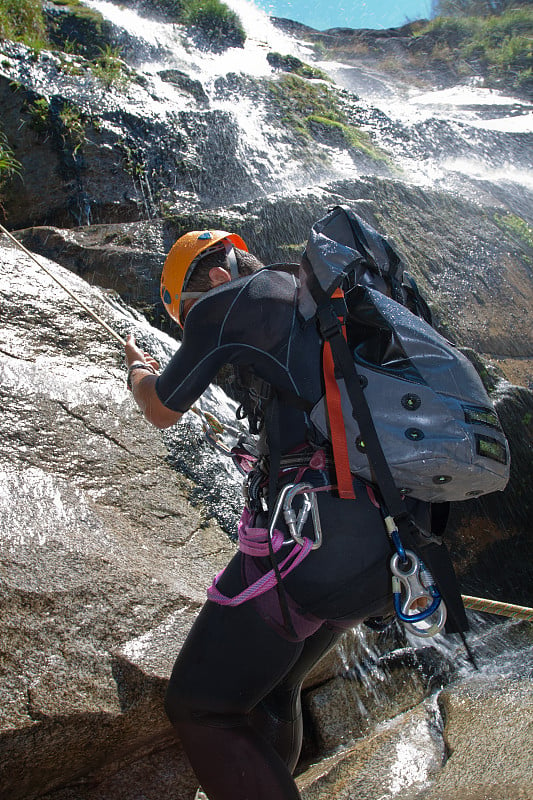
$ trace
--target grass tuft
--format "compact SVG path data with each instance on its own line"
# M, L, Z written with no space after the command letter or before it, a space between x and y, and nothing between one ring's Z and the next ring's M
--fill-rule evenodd
M37 51L47 46L48 41L41 0L0 0L0 39L7 39L22 42Z
M438 17L416 31L415 37L429 35L435 40L441 60L451 63L459 57L470 63L474 63L480 66L486 75L489 85L497 85L501 83L517 89L533 89L533 9L524 7L509 10L498 16L478 17Z
M0 130L0 191L5 188L16 175L21 175L22 169L21 163L17 160L4 132Z

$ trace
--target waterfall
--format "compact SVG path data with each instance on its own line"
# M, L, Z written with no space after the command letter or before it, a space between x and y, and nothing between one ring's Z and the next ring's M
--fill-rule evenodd
M165 117L184 109L182 96L164 76L171 70L179 70L201 84L210 108L227 113L237 124L241 157L256 185L285 191L335 177L354 178L361 174L361 166L347 151L317 143L314 164L309 163L305 172L291 163L291 150L269 117L264 97L232 83L233 76L258 79L274 76L266 55L272 51L292 55L321 69L340 87L347 90L350 119L374 139L393 160L403 180L424 186L433 186L455 191L475 200L482 183L493 182L508 196L533 188L533 173L529 152L533 123L533 104L477 85L476 81L450 89L421 90L392 75L388 81L373 67L319 59L310 43L284 33L273 25L266 13L247 0L231 0L229 5L239 16L247 35L246 44L216 53L197 48L187 38L183 26L148 18L133 7L117 5L109 0L85 0L86 4L98 11L115 26L125 57L154 86L157 96L152 102L152 112Z

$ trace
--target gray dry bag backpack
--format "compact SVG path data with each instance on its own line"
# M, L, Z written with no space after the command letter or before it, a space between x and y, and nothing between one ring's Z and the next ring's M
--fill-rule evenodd
M300 275L299 308L306 321L316 317L324 343L324 370L326 393L310 414L316 428L332 441L338 482L343 469L379 485L385 496L392 491L430 502L458 501L504 489L509 479L509 448L494 408L477 373L470 361L430 325L430 312L394 249L385 239L347 207L337 206L313 226L303 258ZM339 443L340 432L344 431L345 443Z

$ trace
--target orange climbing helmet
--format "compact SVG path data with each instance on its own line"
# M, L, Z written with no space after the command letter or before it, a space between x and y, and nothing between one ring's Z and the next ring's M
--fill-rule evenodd
M182 327L182 313L183 295L191 275L201 259L207 255L209 251L224 245L229 262L232 278L239 276L233 247L248 251L247 246L240 236L236 234L218 230L205 230L203 231L192 231L180 237L172 247L166 259L161 276L161 298L169 315Z

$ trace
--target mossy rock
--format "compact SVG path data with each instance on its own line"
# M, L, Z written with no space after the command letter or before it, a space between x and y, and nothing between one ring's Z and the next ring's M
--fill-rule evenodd
M351 145L348 127L342 123L328 118L317 115L312 115L307 118L307 127L314 139L334 147L345 147Z
M97 58L105 47L113 42L113 30L111 24L104 20L101 14L83 5L77 0L54 0L54 2L46 2L43 6L48 38L51 44L62 50L72 50L89 59Z
M220 0L142 0L139 7L144 14L188 26L196 45L207 50L221 51L231 47L242 47L246 39L246 34L237 14Z
M266 57L269 64L273 69L296 74L301 77L309 79L316 79L330 81L332 80L326 73L319 69L307 64L296 57L291 55L283 55L277 52L269 52Z
M190 77L185 73L176 69L166 69L158 72L159 77L164 81L172 84L192 95L199 103L208 105L209 100L201 82Z

